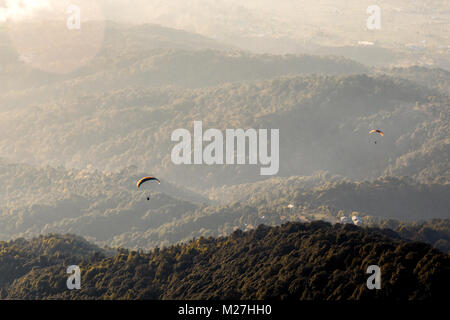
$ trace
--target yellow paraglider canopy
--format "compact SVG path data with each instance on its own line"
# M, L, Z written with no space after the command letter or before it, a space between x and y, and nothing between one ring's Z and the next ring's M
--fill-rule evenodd
M137 186L137 188L141 188L139 187L144 183L148 181L157 181L159 185L161 183L159 179L155 177L149 176L147 177L145 177L138 181Z
M372 130L368 133L370 134L377 133L381 135L382 136L384 136L384 133L380 130L375 129L377 130Z

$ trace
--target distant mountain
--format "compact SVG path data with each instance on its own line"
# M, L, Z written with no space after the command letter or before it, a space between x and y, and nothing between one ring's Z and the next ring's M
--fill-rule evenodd
M313 49L313 53L319 55L327 55L331 54L345 57L366 65L371 66L384 66L389 63L394 64L399 62L400 58L404 54L394 50L374 45L372 46L366 46L348 45L346 46L320 46L317 48Z
M222 47L211 40L197 35L153 25L135 26L107 23L104 46L91 63L73 73L57 76L33 70L17 57L2 66L5 84L0 90L0 157L7 157L16 162L25 162L38 166L47 165L83 169L89 166L102 170L116 170L135 165L142 171L155 172L178 184L206 192L207 188L254 182L262 179L256 166L174 166L169 158L174 143L169 139L173 130L180 128L192 129L193 121L202 119L204 126L224 130L230 128L280 128L280 177L308 176L317 171L328 171L332 174L358 179L374 179L381 175L411 176L422 181L448 180L448 138L449 98L444 89L450 78L445 70L420 68L373 70L348 59L302 55L256 55ZM382 128L387 136L375 146L366 134L373 128ZM2 54L10 55L11 47L3 30L0 37Z
M9 160L0 162L0 238L33 237L44 233L76 233L99 245L134 248L163 247L203 236L227 236L236 229L251 230L260 224L279 225L288 221L309 221L319 219L336 222L342 214L351 215L355 210L369 223L380 223L389 218L411 221L432 218L448 218L449 144L449 99L446 86L450 81L449 73L444 70L418 67L383 69L372 69L348 59L330 56L254 54L240 51L197 35L153 25L135 26L107 22L103 47L89 64L69 74L55 75L32 69L14 48L4 27L0 26L0 102L0 156ZM193 122L202 120L204 128L229 129L280 129L280 170L275 177L261 177L258 165L174 165L171 159L171 133L180 127L192 131ZM164 181L160 186L137 190L135 185L138 178L151 173ZM375 144L368 132L374 128L381 129L387 134Z
M12 299L240 299L363 300L445 300L449 278L450 257L422 243L404 241L393 231L377 229L367 229L346 225L332 225L322 222L315 222L307 224L288 223L280 227L259 226L256 230L244 233L238 230L224 239L200 238L188 243L146 253L122 250L119 254L105 259L100 253L80 262L67 256L64 261L48 259L47 255L39 257L41 262L32 269L19 273L2 273L1 298ZM9 259L11 265L18 265L18 256L11 249L22 254L24 262L33 260L37 253L27 242L1 244L5 248L0 254L0 259ZM81 290L70 291L65 287L67 265L79 262L82 274ZM378 265L381 270L381 290L369 290L366 286L368 276L365 271L371 265ZM32 241L49 243L52 237ZM80 240L72 239L70 245L77 246ZM54 236L56 242L60 237Z
M210 202L207 198L176 186L162 178L161 186L145 185L138 191L135 184L144 174L131 167L117 172L106 174L98 171L78 170L47 167L38 169L22 164L13 164L3 161L0 165L0 178L4 183L0 188L0 239L35 236L44 233L70 233L82 235L98 243L111 244L114 237L129 232L146 231L190 214L197 208ZM135 243L136 246L147 247L147 243L141 244Z
M444 93L448 95L448 91L450 86L450 71L438 68L429 68L418 66L412 66L410 67L399 67L387 68L379 70L380 74L381 73L389 74L395 77L406 79L424 86L437 89Z
M27 205L43 201L49 202L63 199L72 195L82 196L90 199L104 194L126 192L132 193L159 192L165 193L184 200L198 203L209 202L208 198L183 187L174 184L166 180L164 176L158 176L164 181L155 188L150 188L145 185L139 191L136 187L137 181L150 173L140 172L136 166L129 166L116 171L104 172L93 168L77 169L66 169L62 167L45 166L41 167L35 167L22 163L16 163L0 158L0 178L4 183L0 184L0 202L5 203Z
M47 164L78 168L92 167L104 170L114 170L133 165L144 171L155 172L178 184L200 189L252 182L262 179L258 166L175 166L170 159L171 151L175 143L171 141L171 133L180 127L192 131L194 121L203 121L203 128L231 129L248 128L280 129L280 176L303 176L321 170L356 179L369 179L392 172L406 163L399 158L414 152L420 160L410 163L407 175L417 178L422 176L432 180L438 177L448 177L448 163L446 155L448 143L448 98L435 90L417 85L410 81L382 76L353 75L349 76L298 75L245 83L236 83L197 89L135 87L77 95L77 89L58 90L63 97L48 100L50 96L35 91L14 93L4 96L0 121L0 154L18 162L24 161L38 165ZM367 133L374 128L381 128L387 135L375 145ZM431 169L425 155L433 149L435 164ZM103 77L98 81L107 82L107 78Z
M399 231L410 227L423 220L439 219L432 224L436 227L442 224L447 236L439 236L425 241L442 248L448 248L446 241L450 241L448 234L448 209L450 204L448 199L449 185L414 183L411 179L387 177L372 181L354 182L339 180L316 186L312 185L313 179L291 177L287 179L275 179L262 183L238 185L219 189L212 193L213 198L223 198L224 205L212 205L197 209L191 213L177 219L161 225L154 229L124 233L115 237L110 245L132 248L159 246L161 244L181 242L202 236L226 236L236 229L250 230L261 224L277 226L288 221L302 221L325 220L334 223L339 222L341 217L357 215L362 219L365 226L377 226L384 225ZM441 239L445 242L441 244L436 242ZM394 218L396 223L389 224ZM161 242L164 238L170 241ZM236 197L236 203L231 200Z
M351 60L337 57L315 57L311 55L291 55L281 56L252 54L196 34L154 25L142 25L138 26L110 22L93 27L104 29L104 35L101 40L98 53L79 68L67 74L54 74L32 68L26 61L32 58L25 57L11 40L7 29L0 26L0 62L0 79L4 84L0 89L0 93L8 93L25 90L38 99L60 97L69 90L74 94L116 89L135 86L155 86L178 85L189 87L209 86L235 81L265 79L279 75L316 72L330 74L348 74L365 72L367 68ZM28 24L15 31L22 35L45 33L48 39L53 32L57 36L61 31L60 25ZM46 50L58 52L62 43L48 43Z
M402 179L390 177L384 177L373 181L353 182L339 182L329 183L317 188L310 192L300 194L298 192L294 202L313 207L328 206L337 209L345 210L347 212L355 211L372 216L379 217L397 219L404 221L438 218L448 218L448 209L450 205L450 201L447 196L450 191L450 185L431 184L427 185L412 182L408 179Z
M300 207L308 212L318 211L322 207L327 207L335 216L340 209L349 214L354 211L373 217L397 219L403 221L411 221L424 219L443 218L449 218L448 209L450 205L450 201L447 195L450 191L450 184L428 183L419 183L407 177L402 178L387 176L373 180L361 181L353 181L323 173L317 173L316 175L305 177L273 178L262 182L238 185L215 189L210 192L210 197L225 202L238 201L256 207L264 207L270 211L284 210L289 203L295 205L294 213L298 213Z
M112 173L104 173L93 170L67 170L49 167L35 168L22 164L13 164L3 161L0 165L0 178L3 183L0 187L0 237L5 240L20 237L30 237L50 233L70 233L80 235L100 245L130 248L149 248L166 246L204 236L227 236L236 229L251 230L260 224L279 225L287 221L310 221L318 219L337 222L342 214L349 215L356 211L364 220L366 225L381 225L390 219L411 222L423 219L448 218L448 208L450 204L448 199L449 185L434 183L424 184L405 178L386 177L371 181L353 182L341 177L321 172L309 177L274 178L265 181L212 189L203 195L172 184L162 176L162 185L145 185L141 191L136 188L136 182L143 174L139 174L136 168L131 167ZM294 205L290 210L287 205ZM434 244L439 238L429 243Z
M237 48L231 45L224 44L210 38L194 33L178 29L170 28L155 24L143 24L139 25L119 23L107 21L105 28L105 41L104 48L100 55L113 55L125 52L135 51L135 52L158 48L192 50L214 50L223 51L236 50Z

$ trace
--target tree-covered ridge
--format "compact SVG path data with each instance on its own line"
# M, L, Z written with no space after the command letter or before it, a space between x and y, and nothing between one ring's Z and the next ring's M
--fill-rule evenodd
M377 223L376 226L383 228L389 228L395 230L402 238L414 241L418 241L427 243L444 252L450 253L450 219L431 219L427 221L419 221L411 223L406 223L391 219L387 219Z
M431 89L418 86L408 81L382 76L371 77L366 75L336 76L302 75L245 83L233 83L210 88L193 89L136 87L78 95L73 90L62 90L64 97L44 103L34 102L32 108L18 96L5 97L0 120L0 155L8 156L17 161L26 160L39 165L48 164L79 168L92 167L113 170L133 165L143 170L155 172L172 181L198 188L236 184L261 180L257 166L175 166L169 158L174 144L170 138L173 131L179 128L192 129L193 121L202 120L204 127L224 130L228 128L280 128L280 176L309 175L318 169L358 179L374 178L387 172L416 177L423 180L448 179L448 98ZM387 134L378 146L369 142L367 133L374 128L383 128ZM430 168L429 153L436 159ZM17 141L13 146L9 141Z
M274 212L284 212L288 217L302 212L313 212L326 207L335 216L341 209L349 215L353 210L363 215L384 218L391 218L406 221L435 218L448 218L450 202L448 195L450 191L450 185L437 183L421 183L407 177L399 177L385 176L373 180L353 181L324 172L318 172L314 175L306 177L274 178L261 182L224 187L211 190L209 194L211 199L227 202L239 201L248 205ZM290 210L286 209L289 204L295 206Z
M450 184L426 184L416 183L407 178L383 177L372 181L352 182L336 182L323 185L306 194L300 194L294 199L298 203L307 203L314 207L327 206L363 212L368 215L386 218L395 218L406 221L417 220L423 218L448 218L449 214L448 209L450 204L447 196L450 191Z
M83 169L66 169L60 166L56 167L48 166L34 167L24 163L16 163L0 158L0 178L2 182L0 185L0 201L11 205L22 204L32 204L43 201L50 202L67 198L71 195L81 196L90 199L112 192L127 192L136 191L136 183L146 172L140 172L136 166L131 166L123 168L119 170L107 172L98 170L91 167ZM208 202L207 197L203 196L188 189L174 184L169 181L165 180L163 184L159 185L157 189L153 189L153 191L159 191L186 200L193 202Z
M7 287L14 279L19 278L27 274L33 270L43 268L54 265L66 263L70 261L74 263L80 263L95 257L99 258L112 253L113 251L109 249L102 249L95 245L88 242L80 237L72 235L51 235L41 236L28 240L21 238L7 242L0 241L0 289Z
M0 88L0 92L9 95L22 95L32 94L43 101L57 97L63 97L67 93L82 93L115 90L125 87L174 85L193 88L215 85L236 81L260 80L282 75L304 73L349 74L367 72L367 67L348 59L330 56L323 57L304 54L300 55L286 55L252 54L198 35L179 30L170 29L155 25L146 25L132 26L113 23L107 23L103 42L100 51L88 64L73 72L61 75L51 74L32 68L23 62L23 57L16 50L10 40L6 29L0 27L0 65L2 71L0 78L5 84ZM21 34L39 34L39 30L48 34L52 32L59 33L62 28L42 25L31 25L22 26ZM50 52L56 49L51 47L54 43L48 43Z
M15 164L4 161L0 163L0 237L4 240L20 237L28 238L47 233L76 234L100 245L131 248L145 248L162 247L200 237L227 236L236 229L249 230L261 224L276 225L290 221L311 221L321 219L337 223L342 216L350 216L356 213L368 224L378 225L388 219L410 222L416 220L437 218L448 219L449 197L449 185L437 183L420 183L408 178L387 177L359 182L349 180L323 172L307 177L274 178L260 182L212 189L202 195L172 184L164 178L161 185L150 185L141 190L136 189L136 183L144 174L131 167L114 172L107 173L96 170L81 170L46 167L36 168L22 164ZM443 236L431 241L421 240L442 248L446 247L445 243L435 244L439 239L449 240Z
M2 24L0 28L0 65L3 71L0 75L0 79L6 79L0 91L17 90L42 87L48 85L54 85L59 82L88 76L96 73L105 72L109 67L131 65L136 62L136 53L148 52L155 49L200 51L201 50L234 50L234 48L217 42L213 40L196 34L155 25L129 25L116 23L109 21L105 25L103 42L99 53L90 64L68 74L51 74L31 68L24 63L21 56L12 43L8 28ZM45 32L51 37L51 32L55 35L65 31L57 23L39 24L28 23L20 26L16 25L16 33L39 35L39 32ZM49 42L49 51L57 49L58 44ZM102 23L92 22L98 28L103 28ZM53 44L57 48L52 48Z
M442 93L447 94L450 86L450 72L444 69L438 68L428 68L420 66L412 66L410 67L394 67L387 69L382 69L378 71L381 73L385 73L398 78L408 79L409 80L430 88L434 88L440 90Z
M80 265L82 272L82 290L70 291L65 288L67 262L36 268L3 288L3 298L14 299L265 299L344 300L375 299L388 300L445 299L450 272L450 257L422 243L404 241L393 231L378 229L364 229L348 225L333 225L323 222L314 222L306 224L290 223L277 227L260 226L255 230L247 232L237 231L225 238L202 238L164 249L156 249L148 253L123 250L113 257L105 258L98 256L89 261L82 261ZM370 291L366 288L367 266L379 265L382 271L382 289Z

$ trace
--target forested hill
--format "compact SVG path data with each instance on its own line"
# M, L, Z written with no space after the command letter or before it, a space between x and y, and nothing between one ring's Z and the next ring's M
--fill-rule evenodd
M45 268L50 265L55 265L69 263L80 263L86 259L103 257L107 254L113 252L113 250L102 249L88 242L80 237L72 235L51 235L43 236L29 240L21 238L7 242L0 242L0 290L2 290L7 286L15 279L23 276L35 269Z
M388 219L400 219L404 224L391 227L396 229L422 219L441 218L440 222L433 223L432 230L442 225L448 236L439 235L425 241L440 248L450 248L450 228L444 219L448 218L450 184L424 184L405 178L385 177L370 181L356 182L322 172L308 177L273 178L262 182L213 189L202 195L171 183L162 176L162 185L145 185L141 191L136 188L136 181L145 174L134 166L113 172L101 172L92 168L83 170L46 167L36 168L28 165L11 163L0 160L0 241L22 237L28 238L50 233L64 234L68 233L80 235L97 244L134 249L163 247L203 236L227 236L235 229L251 229L260 224L277 225L290 221L310 221L322 219L336 223L342 215L358 214L364 221L364 225L379 225Z
M37 251L25 241L1 244L0 260L7 261L9 270L17 270L23 265L28 266L27 270L12 273L1 270L2 298L13 299L271 299L373 299L396 300L419 299L445 299L450 278L450 257L426 244L401 240L395 232L385 229L364 229L349 225L333 225L323 222L315 222L307 224L290 223L277 227L260 226L251 232L237 231L225 238L202 238L161 250L156 249L149 253L122 250L115 256L105 257L103 253L92 254L82 261L71 255L70 245L77 246L78 239L71 240L69 246L62 247L51 255L68 255L64 260L47 259L48 254L41 255L38 263L29 263L36 260ZM82 289L78 291L66 290L66 267L79 262L82 274ZM368 290L366 268L371 265L381 266L381 290ZM61 240L60 235L37 239L47 244Z
M192 131L193 121L203 121L204 128L229 129L280 129L280 176L307 176L318 170L324 170L358 180L375 178L381 175L410 176L422 181L449 180L449 101L447 92L450 74L444 70L419 67L385 69L375 70L341 57L330 56L253 54L221 46L212 40L193 34L152 25L138 26L107 24L102 48L95 57L77 71L62 75L52 75L31 68L14 48L5 29L0 27L0 85L0 157L6 157L15 162L25 162L38 166L47 165L83 169L90 166L103 171L117 170L134 165L143 171L156 172L175 183L199 189L259 181L263 179L257 166L175 166L169 157L175 143L170 139L173 131L180 127ZM382 128L387 135L376 145L369 140L367 132L374 128Z
M343 216L359 215L366 225L380 225L390 218L404 222L389 226L395 230L405 227L418 220L437 218L441 219L432 223L431 230L443 227L443 233L430 237L418 238L439 248L450 248L450 227L448 223L448 214L450 185L434 183L424 184L407 178L385 177L369 181L357 182L323 172L307 177L274 178L261 182L218 188L202 195L171 183L161 176L162 185L145 185L140 191L136 187L136 181L145 174L134 166L113 172L102 172L91 168L83 170L46 167L37 168L27 165L0 161L0 241L22 237L29 238L48 233L67 234L77 234L97 244L118 247L151 249L188 241L193 238L227 236L235 229L252 229L260 224L279 225L288 221L310 221L323 219L335 223ZM424 230L424 235L435 232Z
M213 190L209 193L211 198L225 202L241 201L256 206L264 206L268 209L275 211L279 208L292 204L296 206L293 211L298 211L297 207L302 207L312 211L321 207L327 207L333 210L356 211L371 216L398 219L406 221L435 218L447 218L449 214L450 200L448 196L450 192L450 184L439 184L435 183L423 184L406 177L399 178L386 176L369 181L354 182L324 173L317 173L315 176L303 177L275 178L262 182L232 186Z
M50 164L54 166L61 165L70 168L84 168L90 166L104 170L114 170L133 165L144 171L156 172L179 184L201 189L262 180L258 166L219 165L211 166L177 166L172 163L170 154L175 143L171 141L171 133L180 127L192 131L193 122L202 120L204 128L228 129L251 128L280 129L280 169L278 174L284 177L309 175L318 170L324 170L356 179L374 178L384 174L414 177L423 181L448 180L449 130L449 100L434 90L418 86L408 81L384 77L372 77L364 75L340 76L297 75L252 83L236 83L217 87L188 90L173 88L146 88L138 87L78 95L76 90L63 90L65 97L43 103L35 100L31 106L26 103L36 96L30 91L4 95L0 109L0 155L17 162L26 161L35 165ZM368 133L371 128L382 128L387 135L376 145L369 140Z
M104 37L98 52L89 63L74 71L66 74L55 74L32 68L24 62L24 52L18 52L7 29L0 26L0 80L3 84L0 88L0 93L15 93L25 90L29 94L42 99L48 98L63 97L70 92L77 95L108 90L116 90L123 87L176 85L191 87L207 86L236 81L263 79L281 75L303 73L346 74L367 72L368 68L349 59L329 56L323 57L308 55L260 55L249 53L196 34L154 25L145 25L133 26L117 23L106 23ZM47 36L58 35L61 31L60 26L28 24L21 27L17 32L24 35L39 35L39 31L45 32ZM49 52L58 50L58 43L48 42ZM30 57L40 53L29 52ZM55 54L54 59L59 60L59 56Z
M429 68L418 66L412 66L410 67L394 67L392 68L379 70L380 73L384 73L389 74L396 77L406 79L428 87L437 89L444 93L448 95L450 86L450 72L444 69L436 68Z

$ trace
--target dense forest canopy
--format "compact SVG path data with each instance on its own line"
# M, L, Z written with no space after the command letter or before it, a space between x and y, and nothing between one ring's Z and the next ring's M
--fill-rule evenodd
M0 177L5 183L0 186L0 236L4 241L13 237L30 237L45 233L72 233L81 235L99 244L117 247L146 248L169 245L201 236L214 236L227 235L237 228L244 230L253 228L260 224L275 225L288 221L308 221L323 219L336 223L342 215L349 216L356 212L370 224L378 225L390 219L410 221L437 218L448 219L449 197L449 184L426 184L417 182L410 178L385 177L370 181L357 182L323 172L307 177L274 178L260 182L216 188L202 194L163 181L161 185L144 186L142 190L136 190L136 181L143 176L134 166L114 172L106 172L45 167L38 169L28 165L9 163L3 160L0 165Z
M342 225L332 226L324 221L305 224L290 223L277 227L260 226L256 229L248 232L236 231L227 237L216 239L203 237L191 242L147 253L123 250L109 257L89 246L77 238L56 236L43 237L29 241L21 240L1 244L0 260L9 261L8 267L1 263L0 284L2 298L11 299L242 299L361 300L371 299L400 301L411 299L418 300L443 299L446 295L450 264L449 256L438 251L423 243L403 241L394 231L378 229L362 229L356 226ZM66 289L66 267L75 262L79 262L82 273L83 284L81 290L70 291ZM382 272L383 290L368 290L366 286L366 269L373 264L380 265ZM38 257L40 244L53 244L46 254ZM85 252L83 261L72 252L71 245ZM6 267L14 272L4 272Z
M160 176L182 185L189 181L190 187L201 188L254 181L261 178L257 166L174 166L169 156L174 145L170 138L173 131L179 128L192 129L194 120L202 119L204 127L222 130L229 128L280 128L280 176L309 175L318 170L325 170L357 179L374 178L384 173L413 176L422 180L448 179L448 98L431 89L417 86L405 80L361 75L337 77L312 75L286 77L249 84L238 83L203 89L147 88L129 88L81 96L68 94L63 99L30 105L17 102L18 97L5 98L1 121L0 154L18 161L81 168L91 167L112 170L135 165L142 170L160 172ZM368 142L367 132L374 127L382 127L388 135L378 146ZM429 166L428 157L433 157L433 166ZM13 146L11 140L17 141Z

